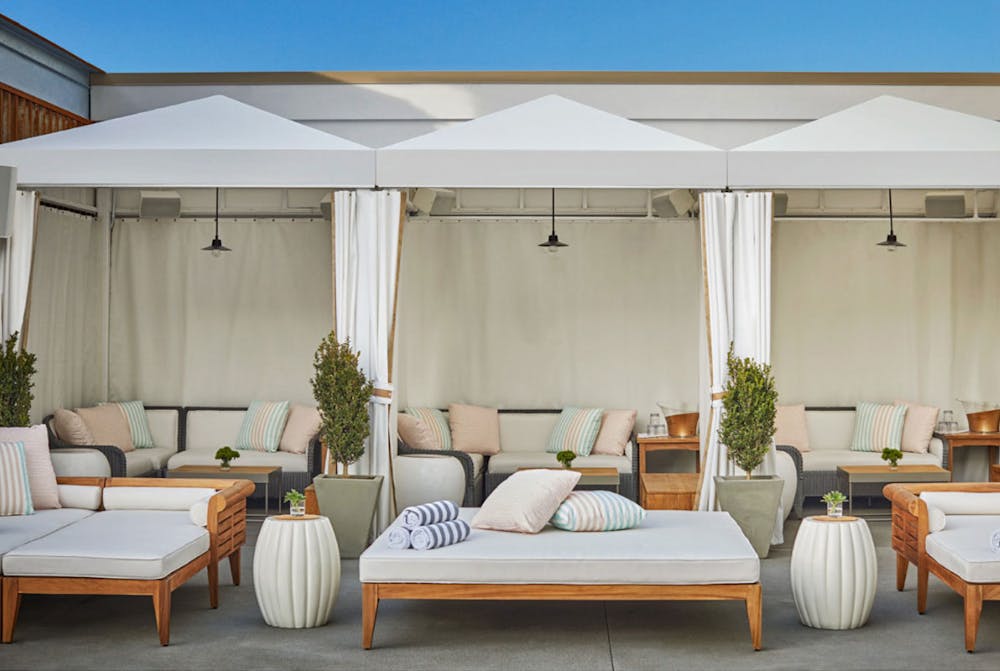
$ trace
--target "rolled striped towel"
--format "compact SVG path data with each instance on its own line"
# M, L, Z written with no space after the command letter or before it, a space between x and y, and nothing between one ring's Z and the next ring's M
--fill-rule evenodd
M459 507L451 501L442 500L405 508L400 515L400 520L403 527L410 530L423 526L445 522L457 519L459 514Z
M402 550L410 548L411 544L411 532L403 527L399 526L394 526L389 531L387 540L389 548L397 550Z
M445 522L419 527L411 531L410 541L413 548L419 550L428 550L442 547L463 541L470 535L470 526L463 520L451 520Z
M991 537L991 547L993 552L1000 554L1000 530L996 530L998 531L994 531Z

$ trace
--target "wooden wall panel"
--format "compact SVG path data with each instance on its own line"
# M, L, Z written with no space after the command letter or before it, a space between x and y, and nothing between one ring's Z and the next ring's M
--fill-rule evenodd
M89 120L11 87L0 84L0 143L5 143L89 124Z

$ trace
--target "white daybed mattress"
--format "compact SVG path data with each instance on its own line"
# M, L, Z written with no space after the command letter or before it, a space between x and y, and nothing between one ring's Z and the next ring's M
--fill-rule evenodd
M389 549L386 530L361 556L359 564L360 581L375 583L562 584L656 584L677 585L700 584L753 583L759 581L759 560L751 545L729 514L722 512L649 511L642 525L634 529L610 532L568 532L549 527L534 535L473 529L466 541L447 547L426 551ZM478 509L462 508L461 518L470 521Z

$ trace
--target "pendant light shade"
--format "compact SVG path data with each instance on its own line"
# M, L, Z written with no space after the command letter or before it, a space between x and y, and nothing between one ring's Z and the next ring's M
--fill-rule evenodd
M906 247L904 243L899 242L894 232L893 219L892 194L890 188L888 192L890 231L885 240L876 244L885 247L891 252L895 252L897 248Z
M222 253L231 251L229 247L224 246L219 236L219 199L220 191L216 187L215 229L215 235L209 246L203 247L201 251L206 251L211 252L212 256L216 258L221 257Z
M537 246L544 248L551 253L555 253L561 248L568 247L568 244L560 241L555 229L555 190L553 187L552 194L551 227L551 232L546 242L541 243Z

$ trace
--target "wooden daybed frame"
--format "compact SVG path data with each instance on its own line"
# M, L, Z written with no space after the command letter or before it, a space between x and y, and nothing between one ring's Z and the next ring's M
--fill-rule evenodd
M153 580L46 576L0 576L2 588L2 642L11 644L22 595L27 594L148 596L152 598L160 643L165 646L169 644L171 601L172 592L204 568L208 568L210 607L218 608L218 563L228 557L233 585L240 585L240 568L241 550L246 538L246 497L254 492L254 484L245 480L119 478L74 478L57 478L58 484L109 487L185 487L214 488L218 492L208 501L207 528L210 538L210 549L167 576Z
M926 553L926 541L929 517L926 502L919 497L920 492L945 492L1000 493L1000 483L965 483L888 484L883 490L884 496L892 502L892 546L897 554L896 569L896 588L903 592L909 563L917 566L917 611L922 615L926 611L928 587L928 576L932 573L964 599L965 646L968 652L974 652L982 608L983 600L1000 600L1000 583L970 583L943 566Z

